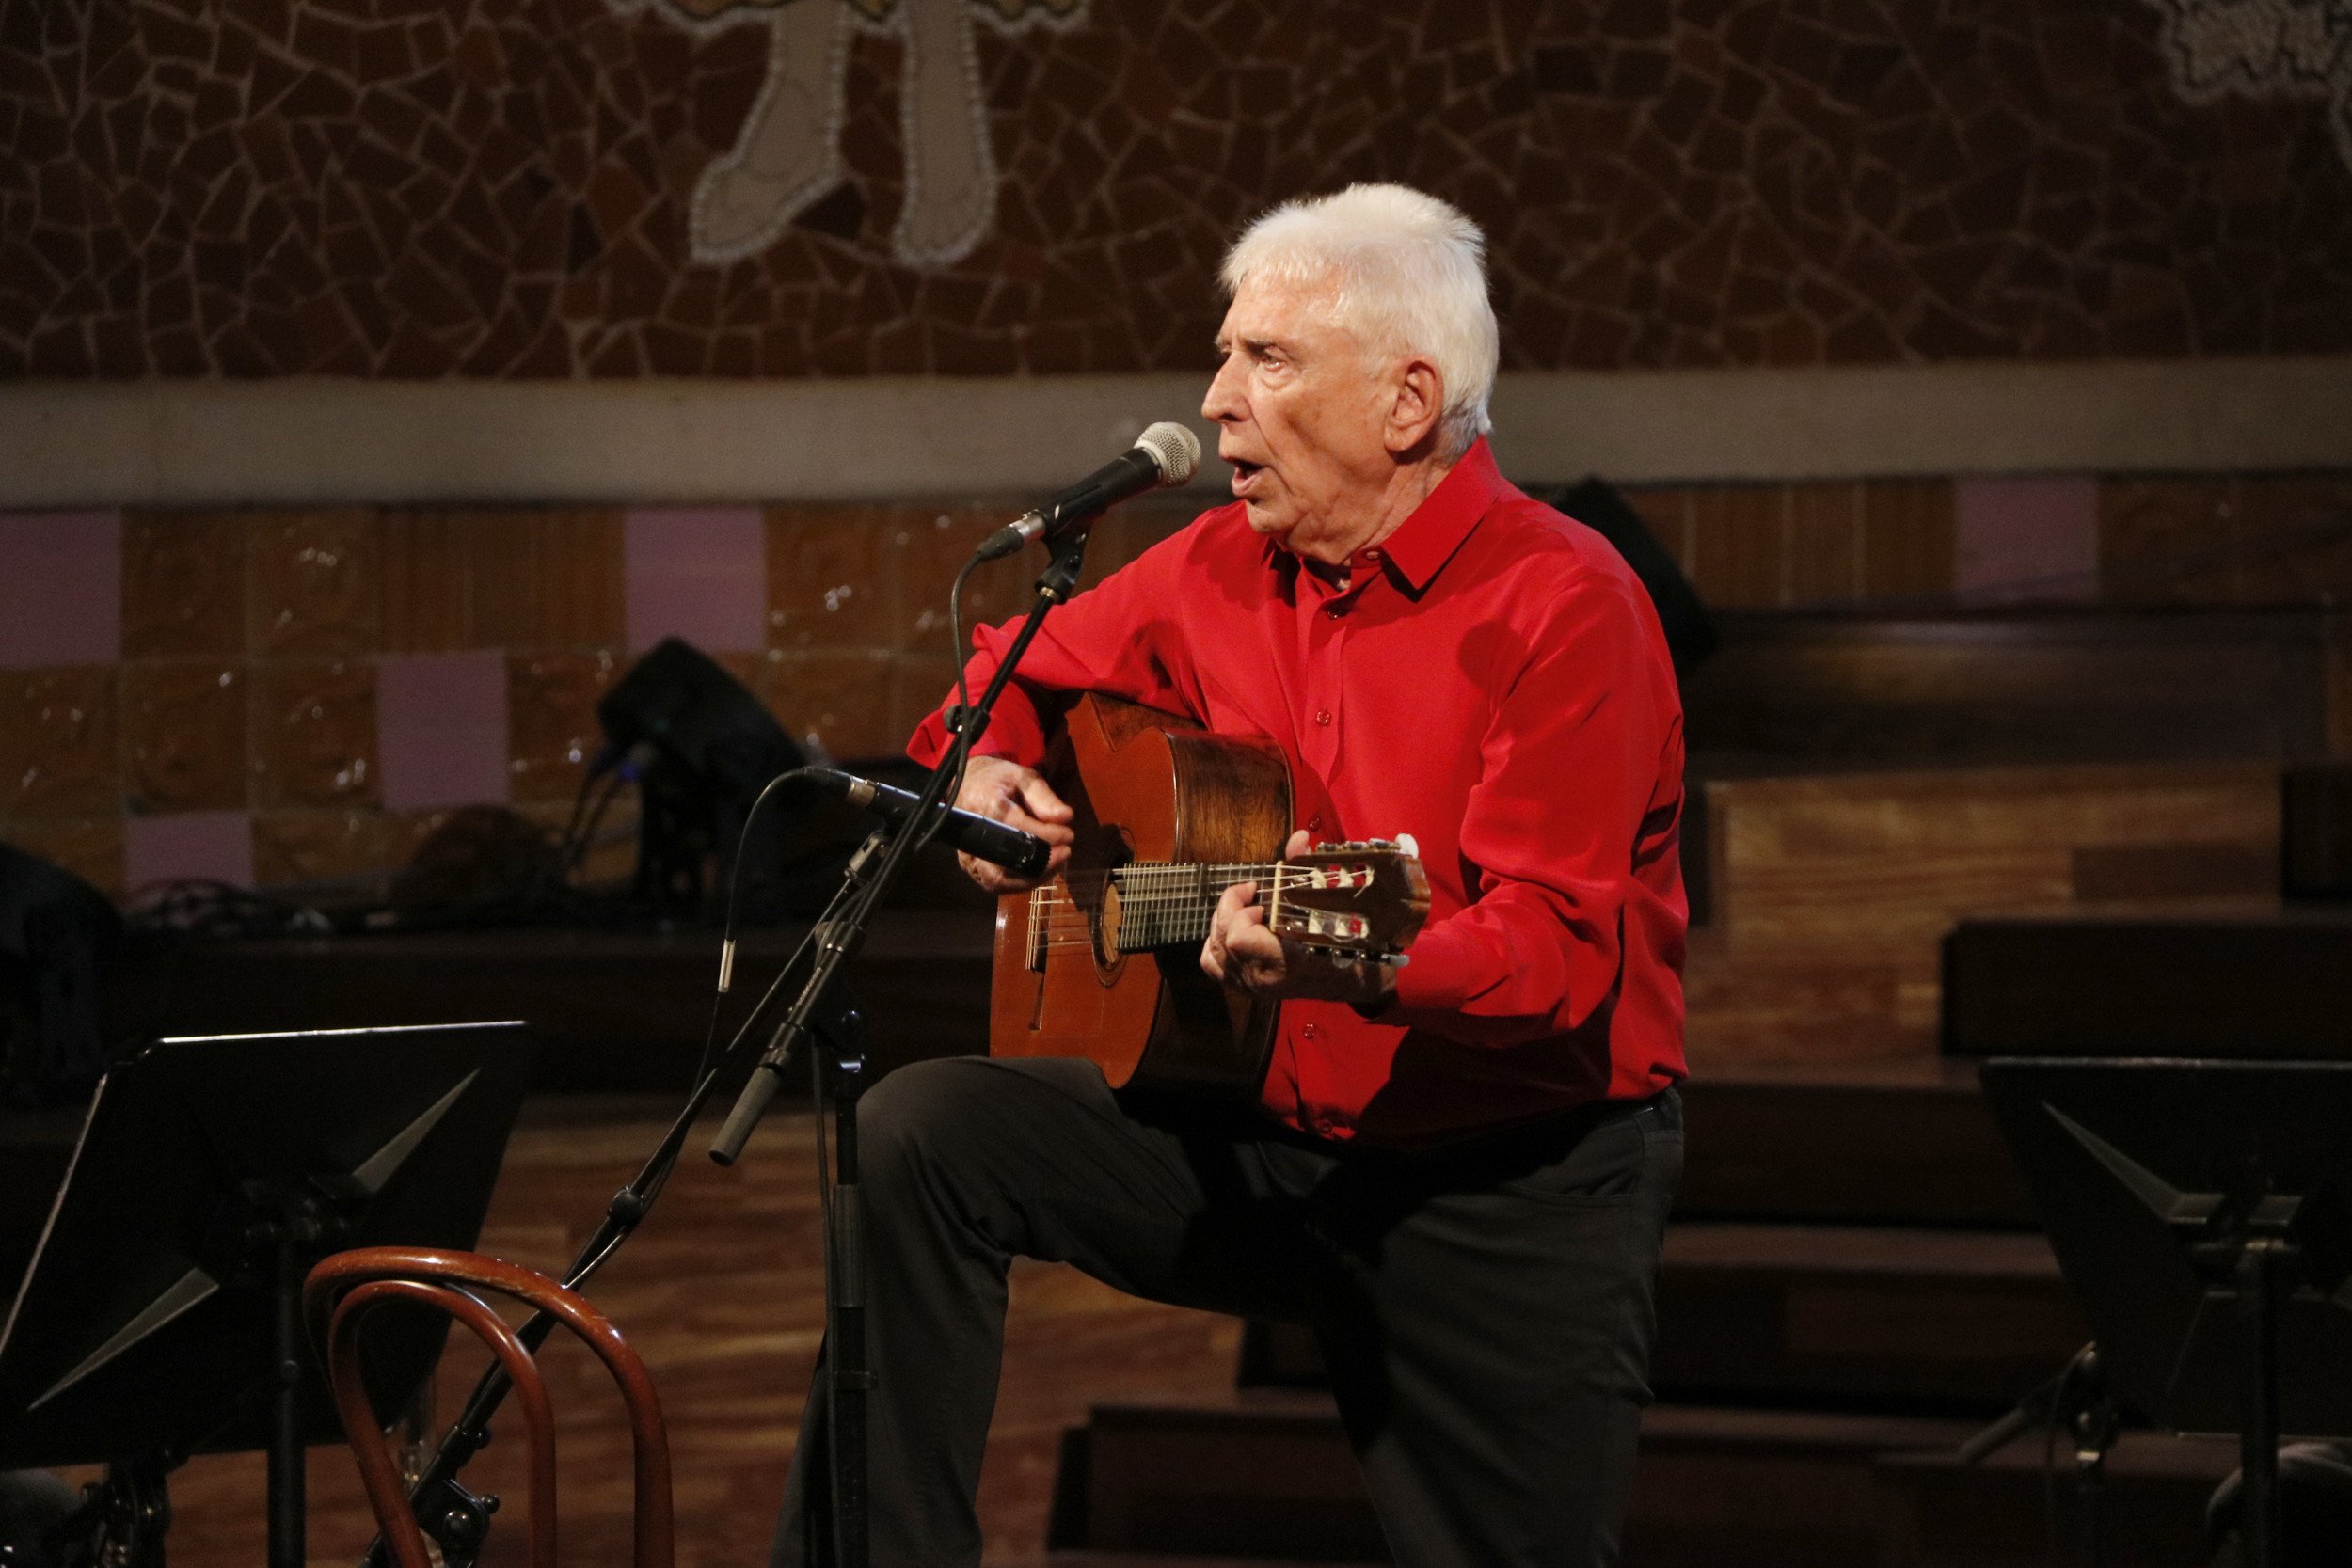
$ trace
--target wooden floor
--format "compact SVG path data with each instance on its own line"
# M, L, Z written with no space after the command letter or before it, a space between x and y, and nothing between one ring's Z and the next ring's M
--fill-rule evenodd
M739 1568L763 1561L818 1340L822 1314L811 1117L800 1112L772 1115L735 1170L712 1166L695 1142L645 1227L589 1291L644 1355L664 1400L674 1447L679 1568ZM1058 1443L1096 1402L1231 1395L1240 1338L1238 1321L1134 1301L1059 1266L1024 1262L1016 1268L998 1412L985 1464L979 1502L992 1560L1030 1557L1041 1551ZM660 1101L570 1099L536 1104L514 1138L481 1249L536 1268L559 1271L665 1128ZM627 1557L628 1469L618 1404L585 1354L568 1345L548 1358L563 1433L564 1561L587 1566ZM263 1558L263 1470L259 1455L198 1457L173 1477L172 1568L249 1568ZM310 1560L349 1568L371 1531L349 1457L340 1447L311 1449ZM468 1468L469 1483L505 1494L510 1524L494 1528L489 1563L523 1561L518 1424ZM453 1413L482 1363L467 1344L453 1341L438 1386L443 1422Z

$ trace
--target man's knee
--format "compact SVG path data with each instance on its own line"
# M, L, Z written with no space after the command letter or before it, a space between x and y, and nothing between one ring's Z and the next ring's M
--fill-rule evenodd
M894 1178L926 1158L936 1158L958 1139L962 1130L962 1112L985 1088L986 1059L958 1057L918 1061L895 1069L864 1094L859 1102L857 1124L861 1168L866 1180Z

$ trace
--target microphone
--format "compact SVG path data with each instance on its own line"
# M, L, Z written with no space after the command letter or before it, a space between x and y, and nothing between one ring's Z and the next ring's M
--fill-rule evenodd
M1047 865L1051 848L1045 842L1021 830L960 808L942 806L937 813L943 820L935 840L1032 880L1041 876ZM833 768L806 768L805 779L818 787L846 798L851 804L894 823L904 823L914 816L920 797L908 791Z
M1182 485L1192 478L1200 458L1200 441L1187 427L1171 421L1160 421L1143 431L1131 450L991 535L977 551L977 561L993 561L1016 552L1024 544L1044 535L1085 525L1120 501L1152 487Z

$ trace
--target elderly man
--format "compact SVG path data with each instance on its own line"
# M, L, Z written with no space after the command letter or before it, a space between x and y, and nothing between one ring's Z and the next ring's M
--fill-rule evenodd
M1442 202L1397 186L1361 186L1268 214L1235 244L1222 274L1232 300L1206 403L1238 501L1209 513L1047 622L966 774L961 800L1066 847L1073 815L1036 770L1056 701L1089 689L1190 715L1215 732L1275 740L1291 767L1298 832L1292 841L1415 834L1432 887L1431 918L1400 968L1333 963L1277 939L1247 884L1220 903L1200 962L1226 984L1284 1002L1260 1105L1246 1113L1110 1088L1088 1062L951 1059L902 1069L867 1095L860 1117L871 1275L873 1559L887 1565L977 1562L976 1487L996 1382L1009 1257L1067 1260L1120 1289L1164 1301L1312 1323L1394 1560L1403 1564L1592 1564L1613 1560L1645 1385L1661 1233L1680 1164L1682 892L1677 851L1682 752L1678 703L1661 631L1634 576L1597 535L1526 498L1500 477L1483 436L1498 350L1476 227ZM804 1443L787 1496L776 1562L807 1560L812 1447ZM1009 635L983 629L972 676L991 673ZM911 750L935 758L946 736L934 716ZM1007 887L993 867L967 863L984 886Z

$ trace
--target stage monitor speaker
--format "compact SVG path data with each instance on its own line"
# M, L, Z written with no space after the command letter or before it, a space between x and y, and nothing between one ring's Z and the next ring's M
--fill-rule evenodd
M26 1095L43 1103L61 1103L86 1098L104 1069L107 1056L98 1006L102 969L121 940L122 921L105 895L70 872L24 851L0 843L0 1096ZM22 1039L11 1020L23 1022Z
M615 754L629 757L641 789L639 856L633 886L637 897L667 916L717 914L710 904L743 837L750 807L770 780L803 764L803 752L756 698L715 661L679 639L670 638L652 648L598 704L598 718ZM743 847L743 903L754 911L774 906L783 853L784 802L774 802Z

